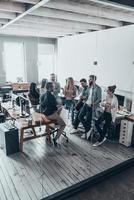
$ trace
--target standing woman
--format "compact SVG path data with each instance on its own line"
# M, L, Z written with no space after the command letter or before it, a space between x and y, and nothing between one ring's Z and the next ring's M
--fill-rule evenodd
M41 84L41 88L40 93L42 94L46 92L46 85L48 81L46 78L43 78Z
M74 81L72 77L69 77L67 80L66 84L64 88L63 93L65 96L65 108L69 110L70 110L70 109L72 106L74 102L75 101L73 101L76 96L76 90L77 90L75 86L74 85Z
M112 120L114 123L115 121L116 115L118 108L118 102L117 98L114 94L114 92L116 88L116 87L114 84L113 86L109 86L107 90L107 93L105 105L103 102L102 106L104 106L104 112L101 117L97 120L95 124L96 128L100 135L100 136L99 140L92 146L98 146L102 144L106 139L106 136L105 138L108 129L110 128ZM103 121L105 121L104 126L103 124L103 128L100 127Z

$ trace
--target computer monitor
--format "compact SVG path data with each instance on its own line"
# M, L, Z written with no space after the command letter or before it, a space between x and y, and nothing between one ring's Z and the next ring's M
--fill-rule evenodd
M5 102L11 100L11 95L12 87L10 86L4 86L0 87L0 95L1 97L3 102Z
M16 99L16 103L19 107L20 105L20 117L26 117L30 115L30 107L29 103L30 105L29 99L28 99L23 96L18 96Z
M120 94L115 94L116 98L117 96L118 102L119 107L120 106L124 106L124 104L125 96L119 95Z

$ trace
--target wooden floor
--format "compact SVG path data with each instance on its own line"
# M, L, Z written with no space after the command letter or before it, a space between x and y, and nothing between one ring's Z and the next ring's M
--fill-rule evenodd
M68 144L63 137L61 148L51 147L46 144L44 137L29 141L24 143L24 153L20 153L14 154L10 156L5 156L3 150L0 150L0 200L39 200L46 197L86 179L127 160L134 157L134 148L127 148L121 145L113 143L105 142L102 146L98 147L93 147L91 143L87 141L83 140L76 134L69 134L68 132L69 142Z

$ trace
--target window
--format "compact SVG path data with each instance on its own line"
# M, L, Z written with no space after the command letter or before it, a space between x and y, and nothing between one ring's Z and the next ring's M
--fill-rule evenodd
M16 82L17 80L18 79L25 81L25 73L24 56L24 48L23 43L17 43L9 42L5 42L4 45L4 59L6 75L6 81Z
M54 72L54 65L55 67L54 58L54 45L52 44L39 44L38 47L38 53L39 51L38 56L38 79L39 83L43 78L45 78L49 79L50 75L50 74Z

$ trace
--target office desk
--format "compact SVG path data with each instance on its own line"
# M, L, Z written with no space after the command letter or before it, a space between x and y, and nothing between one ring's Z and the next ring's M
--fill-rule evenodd
M48 120L43 114L34 112L32 110L31 116L32 114L32 120L29 124L29 118L22 118L18 115L20 115L20 107L17 106L13 109L10 102L6 102L8 103L2 103L1 105L3 113L5 110L11 118L12 119L19 130L20 132L20 151L23 151L23 142L36 138L44 136L47 134L48 134L50 141L50 134L49 125L53 123L55 123L55 121ZM42 134L36 134L35 127L39 127L41 125L46 125L46 133ZM28 129L32 129L32 134L26 137L24 135L24 131Z

